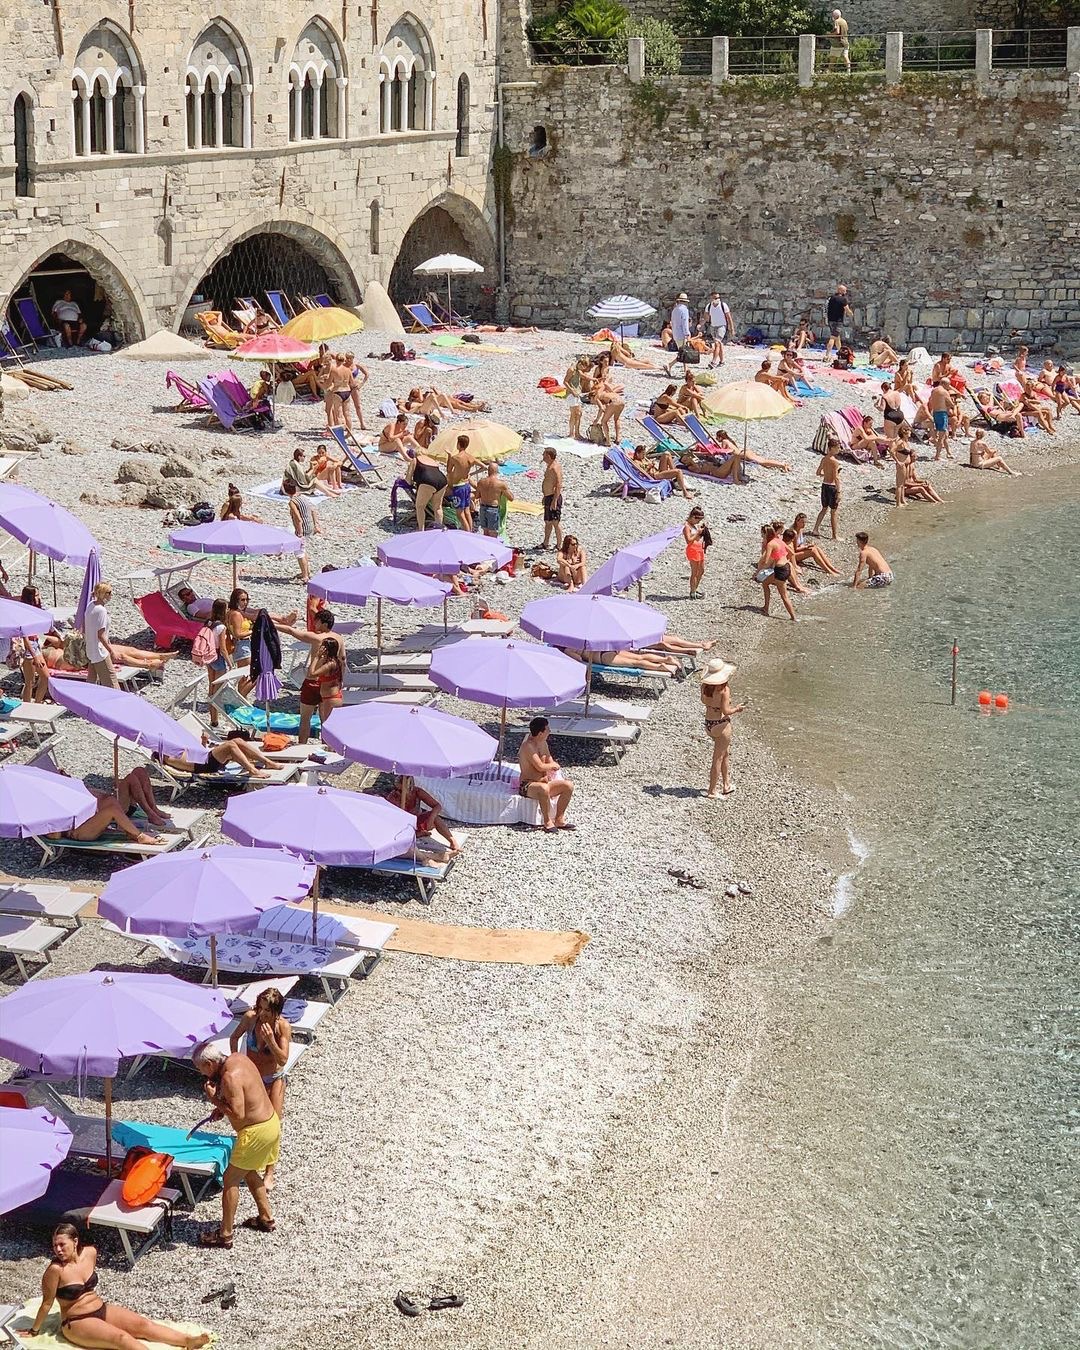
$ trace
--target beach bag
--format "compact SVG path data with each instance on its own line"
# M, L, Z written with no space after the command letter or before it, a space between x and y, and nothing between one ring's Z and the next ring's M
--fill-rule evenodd
M291 743L290 738L281 732L267 731L262 738L262 748L267 752L279 752L285 750Z
M218 659L219 653L213 630L208 626L203 626L196 635L193 641L191 657L193 663L200 667L206 667Z
M65 634L63 650L65 663L70 667L79 670L86 669L89 665L89 659L83 634L76 632Z
M153 1201L164 1187L174 1160L172 1155L154 1151L144 1146L137 1146L130 1149L126 1155L121 1170L121 1198L124 1203L133 1207L141 1207Z
M198 523L210 523L215 520L216 514L211 504L207 502L198 502L191 508L191 515Z
M762 343L766 340L766 336L764 332L760 327L755 326L751 326L747 328L744 338L745 345L756 345Z
M700 363L701 357L700 353L688 342L685 342L679 350L678 355L678 360L685 365L696 365Z

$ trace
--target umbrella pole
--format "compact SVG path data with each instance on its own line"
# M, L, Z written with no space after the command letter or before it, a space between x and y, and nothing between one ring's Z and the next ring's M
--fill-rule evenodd
M591 659L586 662L586 685L584 705L583 716L587 716L588 712L591 693L592 665Z
M49 567L52 584L53 604L57 605L57 589L55 565L55 561L51 557L49 563Z
M212 986L216 988L218 985L218 975L217 954L216 933L210 933L210 973Z
M35 554L32 548L28 553L28 563L27 584L31 583L33 579L35 571Z
M448 597L444 595L443 606L444 636L448 634Z
M311 888L312 902L312 946L316 945L317 935L317 928L318 906L320 891L321 865L316 865L315 877Z
M381 597L377 597L377 616L376 639L377 661L377 688L381 690L381 665L382 643L382 626L381 619L382 615L381 606L382 602Z
M104 1096L106 1131L106 1163L107 1175L111 1181L112 1175L112 1139L111 1135L112 1119L112 1089L113 1081L110 1076L104 1079Z
M237 555L233 554L232 557L232 588L235 592L237 588Z
M114 738L113 753L114 790L119 796L119 737Z
M639 603L641 603L643 599L643 589L640 577L637 582L637 598Z
M451 289L451 275L449 271L447 273L448 317L448 326L453 326L453 315Z
M506 702L504 700L501 706L500 713L500 724L497 757L501 765L503 752L506 724Z

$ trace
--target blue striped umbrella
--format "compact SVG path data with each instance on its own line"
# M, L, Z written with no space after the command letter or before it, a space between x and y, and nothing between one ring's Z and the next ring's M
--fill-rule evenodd
M618 324L621 333L623 325L637 322L656 313L656 308L642 300L632 296L623 294L608 297L598 302L586 311L588 317L610 324Z

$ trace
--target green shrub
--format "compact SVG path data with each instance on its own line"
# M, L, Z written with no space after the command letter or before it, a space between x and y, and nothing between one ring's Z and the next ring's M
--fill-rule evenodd
M675 30L665 21L649 17L641 18L631 17L624 26L623 35L616 40L612 47L612 61L616 64L625 64L627 60L627 38L640 37L644 39L645 53L645 71L651 75L675 74L679 72L681 65L681 47Z
M704 36L776 36L831 32L832 24L825 8L811 0L682 0L679 25L689 34Z
M574 65L606 64L614 62L610 47L623 33L629 16L625 7L616 0L575 0L572 4L564 5L553 15L530 23L527 32L538 58L555 64Z

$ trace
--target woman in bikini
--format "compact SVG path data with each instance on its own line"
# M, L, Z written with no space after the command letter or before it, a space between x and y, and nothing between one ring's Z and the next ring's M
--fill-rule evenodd
M625 408L622 387L614 384L610 377L606 354L600 359L604 363L599 370L592 386L592 401L597 410L597 416L592 426L600 428L603 445L612 445L612 435L616 444L619 440L621 435L621 415Z
M676 384L672 383L667 385L663 392L654 399L649 409L649 414L658 424L663 426L677 423L685 426L685 415L686 411L677 401L675 397L677 389Z
M146 1342L197 1350L212 1340L209 1333L189 1333L148 1319L118 1304L106 1304L98 1293L97 1250L93 1245L83 1245L79 1231L72 1223L61 1223L53 1231L51 1242L53 1256L41 1279L41 1302L30 1327L19 1333L25 1337L35 1337L41 1334L54 1302L59 1303L61 1335L72 1344L92 1350L129 1350Z
M158 756L161 762L168 767L193 776L214 775L230 765L236 765L242 773L254 778L268 777L268 771L279 767L259 748L246 731L238 729L229 732L224 740L214 745L208 745L208 738L203 737L203 743L207 748L206 758L194 762L184 757L165 755Z
M448 844L450 853L460 854L460 846L442 818L442 804L433 796L417 786L413 780L398 776L390 792L385 794L386 800L416 817L416 839L428 838L435 832Z
M328 495L337 496L343 491L342 472L345 459L331 456L325 443L320 443L315 448L310 463L310 470L314 477L317 486Z
M851 450L856 451L867 451L876 467L883 463L882 450L887 448L888 442L886 438L879 437L874 428L872 416L867 415L862 418L860 426L852 430L851 441Z
M369 372L355 361L355 353L347 352L344 359L349 371L349 394L353 410L356 414L360 430L367 431L363 415L360 392L369 379Z
M985 431L981 427L975 431L974 436L969 446L969 467L977 469L1003 471L1010 476L1022 476L1017 472L1012 470L1001 456L992 451L985 439Z
M763 614L768 617L770 610L771 590L776 589L791 621L795 621L796 617L788 591L788 583L792 578L791 554L781 535L781 530L773 523L764 528L764 546L754 578L763 586Z
M320 645L316 663L309 673L308 679L319 684L319 715L321 723L325 724L332 711L343 703L342 687L344 675L344 661L340 639L328 636Z
M230 1038L230 1053L237 1054L242 1044L247 1055L259 1071L268 1095L279 1120L283 1120L286 1080L285 1068L290 1052L292 1036L291 1025L283 1015L284 999L279 989L271 988L260 992L254 1006L242 1015ZM272 1162L265 1170L263 1180L267 1191L273 1189L275 1166Z
M745 709L745 704L733 705L730 693L730 679L736 672L736 666L719 659L710 661L702 676L700 697L705 710L705 728L714 745L710 767L708 797L712 799L729 796L736 790L730 778L729 758L732 735L732 717Z
M407 463L411 460L410 451L419 448L417 442L408 429L408 415L401 411L393 421L387 421L381 429L377 445L379 453L397 455Z
M558 580L572 593L585 583L587 576L587 554L574 535L566 535L558 550L557 557Z
M800 512L795 517L791 528L794 533L794 556L797 564L810 563L830 575L841 576L841 571L836 568L820 545L807 541L806 531L808 518L805 513Z
M634 369L660 369L659 364L648 360L635 357L630 346L617 338L613 338L609 348L608 354L613 364L620 364L627 368Z

